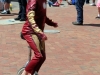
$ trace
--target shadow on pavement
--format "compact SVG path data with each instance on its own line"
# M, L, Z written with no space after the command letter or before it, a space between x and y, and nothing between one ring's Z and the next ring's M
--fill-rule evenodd
M13 13L9 14L0 14L0 16L11 16L18 15L18 13Z
M100 24L85 24L82 26L91 26L100 27Z

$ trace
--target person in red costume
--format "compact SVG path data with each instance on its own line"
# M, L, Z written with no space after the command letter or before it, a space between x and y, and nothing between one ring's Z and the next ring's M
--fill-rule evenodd
M24 26L23 24L22 32L21 32L23 36L33 51L34 52L34 56L33 57L29 63L26 67L22 74L23 75L32 75L36 72L38 73L39 70L46 58L45 49L45 40L47 40L47 36L45 35L43 31L44 31L45 23L50 26L57 27L58 27L58 24L52 20L47 17L46 14L46 0L28 0L27 7L26 6L26 11L27 21L26 19Z

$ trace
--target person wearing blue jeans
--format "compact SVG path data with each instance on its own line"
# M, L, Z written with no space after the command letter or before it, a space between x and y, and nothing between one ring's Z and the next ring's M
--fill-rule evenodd
M51 0L48 1L49 6L50 8L53 4L53 2Z
M75 3L76 8L77 12L77 21L71 23L74 25L83 25L83 8L85 1L86 0L76 0Z

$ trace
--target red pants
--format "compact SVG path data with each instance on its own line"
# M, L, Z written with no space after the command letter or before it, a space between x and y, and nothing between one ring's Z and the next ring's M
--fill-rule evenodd
M26 67L25 70L30 73L33 74L36 70L38 72L41 66L45 60L46 59L45 50L45 42L44 41L40 41L36 35L34 34L31 35L27 34L28 35L23 35L25 39L31 48L34 52L34 56Z

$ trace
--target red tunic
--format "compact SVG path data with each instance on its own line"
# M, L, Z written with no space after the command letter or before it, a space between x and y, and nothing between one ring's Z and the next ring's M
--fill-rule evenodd
M34 52L34 56L30 62L28 64L25 69L25 70L33 75L32 72L33 74L36 70L38 73L38 71L43 63L46 57L45 54L45 48L43 48L44 47L46 46L42 45L40 46L44 46L42 48L42 50L40 47L41 51L42 52L39 51L34 41L32 41L37 39L32 38L32 35L29 35L34 33L38 35L40 39L43 38L44 38L45 34L42 33L43 34L39 33L39 29L41 33L42 32L44 29L45 23L48 25L52 26L57 27L57 23L54 22L48 18L47 19L46 12L46 0L28 0L27 8L26 11L27 15L27 19L22 29L22 34L23 34L25 39L28 43L30 47L31 47ZM43 42L42 44L44 43L44 41L38 40L39 41ZM37 42L39 45L41 44L39 43L41 42ZM34 18L32 17L33 15L34 17ZM35 15L34 13L35 11ZM34 21L35 19L35 23Z
M43 31L44 30L44 26L46 21L46 0L28 0L28 2L26 10L26 16L28 12L33 10L35 12L35 16L34 19L38 27ZM34 33L33 29L31 25L27 19L22 29L22 33L25 34L26 34L29 33L27 34Z

